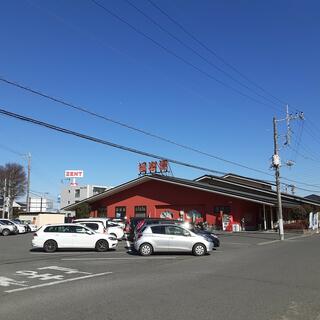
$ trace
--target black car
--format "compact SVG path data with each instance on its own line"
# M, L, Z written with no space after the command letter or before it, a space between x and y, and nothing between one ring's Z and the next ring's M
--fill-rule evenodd
M202 235L205 237L209 238L214 244L214 247L219 247L220 245L220 241L217 236L213 233L209 231L205 230L202 230L198 228L193 228L189 230L197 234Z

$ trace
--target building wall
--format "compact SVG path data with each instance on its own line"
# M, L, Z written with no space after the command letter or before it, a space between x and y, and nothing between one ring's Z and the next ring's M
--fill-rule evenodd
M71 204L73 204L79 201L81 201L94 195L104 191L110 188L110 187L105 186L89 185L84 185L82 186L69 186L61 191L61 208L62 208Z
M65 215L63 214L54 214L38 213L40 214L29 215L31 214L25 215L19 215L19 219L23 221L28 221L33 224L35 224L38 228L42 226L42 225L49 224L64 223Z
M173 218L178 220L180 211L188 212L191 210L196 210L202 214L204 220L210 224L215 225L219 219L219 213L214 212L214 207L230 207L230 214L233 215L234 222L241 223L241 220L244 216L247 226L257 227L258 221L262 205L246 201L189 188L159 181L147 181L147 182L98 201L92 205L92 210L91 215L95 216L99 214L101 216L115 217L115 208L118 206L126 206L126 218L134 217L134 206L147 206L147 217L159 217L161 212L169 210L174 214Z

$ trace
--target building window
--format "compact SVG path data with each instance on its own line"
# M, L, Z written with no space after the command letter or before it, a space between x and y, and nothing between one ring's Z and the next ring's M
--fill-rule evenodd
M104 192L106 189L107 188L99 187L93 187L93 195L94 195Z
M202 214L196 210L191 210L187 212L187 218L192 220L193 222L197 220L195 219L200 219L202 218Z
M78 198L80 197L80 189L75 189L75 197Z
M215 214L219 214L222 210L222 213L226 214L230 214L231 210L230 206L215 206L214 208L214 212Z
M173 219L173 213L171 211L167 210L162 212L161 211L160 218L169 219Z
M135 216L136 217L141 218L139 217L144 218L146 217L146 215L147 207L145 206L135 206L134 210Z
M124 219L126 216L126 207L124 206L120 207L115 207L115 218L122 219Z

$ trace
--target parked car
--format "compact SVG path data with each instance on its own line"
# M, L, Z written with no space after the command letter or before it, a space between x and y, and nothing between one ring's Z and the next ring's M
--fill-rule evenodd
M12 221L15 223L25 226L26 230L26 232L34 232L38 229L36 225L29 223L26 221L18 219L13 219Z
M156 225L148 225L142 228L138 234L134 242L134 248L143 256L148 256L155 252L175 252L179 251L186 252L191 252L196 256L200 256L204 255L208 252L212 251L214 245L210 238L199 235L178 225L166 224L158 224Z
M73 224L55 224L42 226L34 235L32 242L32 246L35 248L43 248L45 252L54 252L60 248L92 248L99 252L103 252L117 247L118 242L116 238L107 234L103 234L97 233L83 225L71 223Z
M198 235L204 236L205 237L210 238L214 245L214 247L220 247L220 241L217 235L212 232L204 230L203 230L196 228L190 228L192 229L187 229L193 232Z
M102 223L105 229L108 234L113 236L117 238L118 240L122 240L123 236L124 236L124 232L121 227L112 222L107 218L84 218L82 219L78 219L74 220L74 223L80 223L87 222L89 223L98 222Z
M126 225L126 221L123 219L117 218L115 218L110 221L118 225L124 230Z
M97 221L98 222L92 221L77 221L75 222L74 220L74 223L78 223L82 225L84 225L97 233L107 233L107 229L104 226L103 222Z
M138 233L140 229L141 230L143 226L147 225L156 224L178 224L182 222L180 220L176 220L159 218L142 218L134 217L130 219L130 223L128 233L128 240L130 241L134 241L136 233Z
M27 230L26 226L23 225L15 222L9 219L0 219L0 222L4 222L2 223L10 225L15 225L18 231L18 233L26 233L27 231Z
M7 236L11 234L16 234L18 233L18 229L17 228L12 222L12 224L4 223L6 222L1 222L1 219L0 221L0 234L4 235L2 236Z

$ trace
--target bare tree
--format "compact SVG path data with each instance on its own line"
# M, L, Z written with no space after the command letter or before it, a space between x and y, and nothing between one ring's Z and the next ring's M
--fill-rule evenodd
M27 184L27 180L26 175L24 168L20 164L14 163L8 163L3 166L0 166L0 194L2 198L3 196L5 184L6 180L6 195L9 196L9 214L10 214L13 202L16 198L24 195L26 191Z

